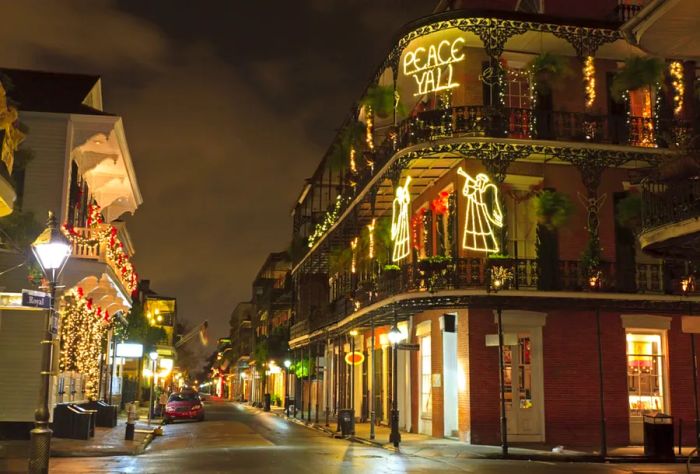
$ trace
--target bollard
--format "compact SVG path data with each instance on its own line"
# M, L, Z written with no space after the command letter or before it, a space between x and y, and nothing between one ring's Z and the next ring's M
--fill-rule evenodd
M125 436L125 440L134 440L135 427L135 423L138 417L135 404L136 403L132 402L127 405L127 419Z

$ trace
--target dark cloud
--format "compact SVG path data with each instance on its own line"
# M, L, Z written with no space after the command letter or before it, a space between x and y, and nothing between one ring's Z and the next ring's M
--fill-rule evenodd
M192 321L210 319L215 338L226 334L229 314L237 302L250 298L250 283L268 252L285 249L291 237L289 212L306 176L310 175L333 134L379 64L396 29L410 19L430 12L433 2L388 1L380 3L367 0L286 2L94 1L46 2L35 0L18 3L5 10L0 39L5 46L0 63L4 66L101 74L106 110L122 115L145 204L127 221L135 244L137 270L159 292L178 297L181 316Z

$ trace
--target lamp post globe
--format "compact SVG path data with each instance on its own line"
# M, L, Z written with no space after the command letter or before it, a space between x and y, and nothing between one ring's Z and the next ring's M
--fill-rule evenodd
M393 326L389 332L388 334L388 338L391 344L394 345L398 344L404 337L403 333L399 330L397 326Z
M285 369L286 367L288 370L291 365L291 361L288 359L287 358L284 362Z
M47 226L31 245L32 251L49 282L54 282L62 270L68 259L71 253L72 248L71 244L58 227L56 219L53 213L49 212Z
M56 328L54 313L54 302L56 290L56 280L70 257L72 248L71 244L58 228L56 219L53 213L49 211L47 226L31 245L31 249L49 284L50 299L45 326L44 340L42 341L41 378L39 405L35 411L35 427L31 432L31 442L29 460L29 472L36 473L48 472L49 468L50 447L52 432L49 426L49 398L50 376L52 372L52 355L53 339Z

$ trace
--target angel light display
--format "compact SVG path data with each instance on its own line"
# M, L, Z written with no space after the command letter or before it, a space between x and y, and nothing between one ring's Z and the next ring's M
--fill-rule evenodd
M410 193L408 189L411 178L408 176L403 186L397 186L395 194L395 198L393 202L392 215L391 236L393 243L393 247L392 262L398 262L405 258L410 254L409 229L409 215Z
M503 217L498 198L498 188L492 183L486 174L478 173L474 179L460 167L457 173L466 178L462 192L466 199L466 212L463 239L463 248L483 252L496 252L500 250L494 231L494 226L499 228L503 227Z

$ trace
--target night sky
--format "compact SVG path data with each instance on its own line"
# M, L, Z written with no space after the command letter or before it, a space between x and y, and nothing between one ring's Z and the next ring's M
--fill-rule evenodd
M437 0L362 0L244 1L140 0L111 2L92 0L52 2L33 0L4 4L0 64L7 67L96 74L102 77L104 110L122 115L144 202L133 217L125 217L136 248L136 269L158 293L178 298L179 317L193 323L209 319L212 338L228 335L228 318L236 303L250 299L252 280L269 252L287 249L291 236L290 212L306 178L310 176L340 125L388 50L396 31L406 22L430 13Z

